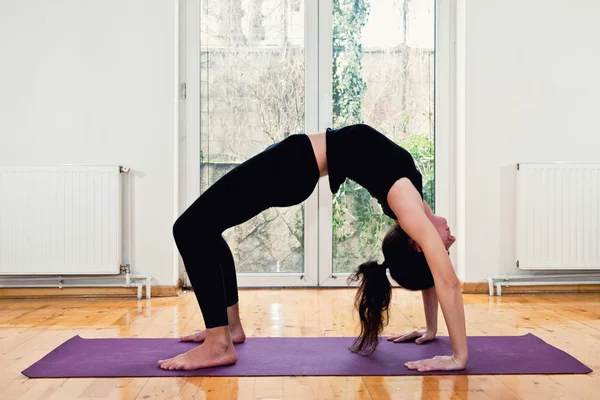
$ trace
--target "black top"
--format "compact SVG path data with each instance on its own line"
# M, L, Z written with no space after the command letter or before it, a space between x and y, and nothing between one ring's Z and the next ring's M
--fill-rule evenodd
M328 128L326 132L326 148L330 187L332 193L336 193L343 182L348 178L363 186L380 204L385 214L391 218L397 219L387 202L387 194L394 183L398 180L405 177L411 181L423 198L422 176L416 167L413 158L409 152L370 126L361 124L334 129Z

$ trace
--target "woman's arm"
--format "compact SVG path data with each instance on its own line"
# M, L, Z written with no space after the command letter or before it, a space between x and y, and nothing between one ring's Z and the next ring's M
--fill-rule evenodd
M429 205L424 201L423 200L423 205L426 216L431 220L431 219L434 215ZM419 245L415 242L413 244L414 249L419 252L422 252L422 250Z
M423 302L426 320L426 328L416 330L400 335L392 336L388 338L388 341L392 341L395 343L399 343L414 339L416 344L421 344L433 340L437 333L438 302L434 287L422 291Z
M389 191L387 200L390 207L395 214L401 227L419 246L423 251L434 279L436 292L449 333L452 344L453 353L452 357L441 357L409 363L406 365L412 369L417 369L421 371L463 369L467 363L468 355L464 309L460 285L452 266L446 249L437 231L426 215L421 197L411 182L404 178L397 181Z
M437 333L438 306L438 301L435 289L435 287L433 287L422 291L422 295L423 301L426 320L426 328L433 333L434 337Z

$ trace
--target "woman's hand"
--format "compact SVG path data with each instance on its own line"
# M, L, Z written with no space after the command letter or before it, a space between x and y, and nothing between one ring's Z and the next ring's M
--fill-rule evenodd
M403 335L394 336L387 339L388 341L392 341L396 343L404 342L416 338L415 343L417 344L421 344L425 342L433 340L435 337L436 333L431 330L432 329L428 329L423 329L417 330L407 333Z
M436 356L434 358L404 363L406 367L411 370L418 370L419 372L434 371L444 371L463 370L466 365L466 359L464 362L454 355L452 356Z

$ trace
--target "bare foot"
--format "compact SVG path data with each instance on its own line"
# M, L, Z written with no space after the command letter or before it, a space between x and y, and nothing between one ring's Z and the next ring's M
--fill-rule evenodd
M207 342L187 352L166 360L158 360L159 367L165 370L191 370L211 367L231 365L237 363L237 354L232 343L213 342Z
M229 330L232 341L235 344L239 344L245 342L246 336L242 326L238 325L239 326L230 326ZM206 338L206 330L202 330L189 335L181 336L180 340L184 342L204 342Z

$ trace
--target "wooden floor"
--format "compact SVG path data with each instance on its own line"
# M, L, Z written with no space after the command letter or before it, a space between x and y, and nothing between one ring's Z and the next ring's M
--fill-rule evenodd
M146 300L126 299L84 299L0 300L0 398L4 400L15 399L261 399L471 399L600 399L600 376L598 372L586 375L411 377L335 377L215 378L27 379L19 372L77 333L84 337L175 337L202 327L201 317L192 292L176 297ZM600 294L511 296L490 298L486 295L465 295L468 335L519 335L532 332L548 342L568 352L593 369L600 369ZM240 293L243 322L249 336L349 336L355 334L356 319L351 306L354 289L335 289L331 290L247 290ZM397 290L394 294L392 319L385 334L400 333L424 324L420 294Z

